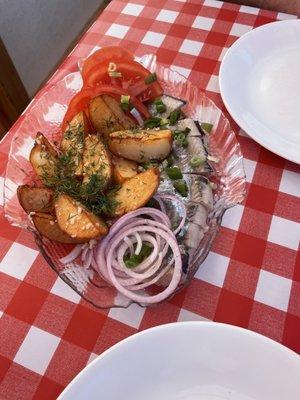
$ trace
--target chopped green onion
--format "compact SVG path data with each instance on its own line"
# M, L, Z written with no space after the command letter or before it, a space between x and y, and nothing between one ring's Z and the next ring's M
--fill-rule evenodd
M175 130L171 133L173 133L173 136L175 140L179 137L182 137L184 134L185 133L181 130Z
M201 123L201 127L205 132L209 134L210 133L211 133L213 126L213 124L209 123Z
M109 76L112 77L117 78L118 77L122 77L122 76L121 72L113 71L111 72L109 72Z
M150 118L144 121L144 128L146 128L153 129L151 128L159 127L161 122L161 118L157 117L150 117Z
M183 176L181 171L178 167L174 166L175 167L168 167L166 168L166 172L168 176L171 180L175 180L182 179Z
M157 80L157 77L156 73L150 73L146 78L145 76L145 80L144 80L146 84L150 84Z
M190 160L190 164L192 168L195 168L200 166L204 164L205 162L205 158L197 156L193 156Z
M142 248L139 254L142 258L143 260L148 257L151 253L153 249L152 247L145 244L144 245L143 243Z
M128 95L121 95L121 103L125 104L129 104L130 100L130 96Z
M133 106L130 102L130 96L128 95L121 95L120 105L123 111L126 112L130 111L133 107Z
M127 268L134 268L147 258L151 253L153 248L147 245L143 244L142 247L142 248L139 254L134 254L130 256L125 256L124 255L123 260Z
M188 145L188 139L184 133L185 132L182 132L175 137L175 141L178 146L186 148Z
M131 110L133 107L134 106L130 103L122 103L121 101L120 106L124 112L126 112L131 111Z
M123 259L125 264L127 268L133 268L140 264L141 261L139 255L137 255L133 254L133 255L125 259L125 258Z
M156 110L158 113L162 113L166 111L166 105L164 104L157 104L156 106Z
M176 191L180 193L183 197L187 197L188 193L188 188L186 182L183 180L175 180L177 181L173 182L173 185Z
M161 98L156 98L153 103L154 103L155 107L156 107L156 111L159 113L161 113L165 112L167 108L166 109L166 105L162 102Z
M169 123L169 119L163 118L162 118L160 122L160 125L163 126L170 124Z
M182 137L183 135L185 136L191 131L190 128L186 128L183 130L175 130L173 131L173 135L175 139L179 136Z
M183 141L181 145L183 148L187 148L188 146L188 142L189 144L187 136Z
M171 112L169 117L170 123L170 125L175 125L179 119L181 115L181 111L182 110L178 109L176 110L175 110Z

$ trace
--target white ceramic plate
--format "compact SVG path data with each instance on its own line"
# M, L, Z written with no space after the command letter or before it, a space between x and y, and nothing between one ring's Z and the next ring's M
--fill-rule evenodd
M179 400L219 400L223 399L238 400L267 400L300 399L300 360L297 354L270 339L247 330L228 325L209 322L183 322L156 327L131 336L106 351L81 372L64 391L58 400Z
M219 75L220 87L222 98L230 114L241 128L258 143L273 152L293 162L300 163L300 20L287 20L264 25L249 32L236 41L226 54L222 62Z

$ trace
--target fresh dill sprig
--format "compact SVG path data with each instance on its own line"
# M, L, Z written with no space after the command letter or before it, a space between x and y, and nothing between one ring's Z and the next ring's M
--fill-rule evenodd
M82 182L74 173L76 166L74 159L73 151L70 150L58 156L57 163L54 174L50 173L45 169L42 178L45 185L53 190L56 197L60 194L67 194L85 206L88 210L97 215L111 215L113 212L117 204L112 195L108 196L103 192L110 188L105 188L105 178L99 173L91 174L88 182Z

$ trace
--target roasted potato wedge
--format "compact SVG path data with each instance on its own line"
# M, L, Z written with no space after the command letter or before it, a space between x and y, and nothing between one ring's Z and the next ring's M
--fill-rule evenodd
M47 213L53 211L54 207L53 200L53 191L50 189L38 187L31 187L27 185L23 185L18 187L17 192L18 199L20 204L24 210L28 213L33 212Z
M138 132L128 130L126 131L120 131L111 133L109 139L108 145L111 152L118 156L120 156L133 161L140 162L146 162L152 160L162 160L168 156L172 148L173 138L172 134L170 130L142 130Z
M74 173L79 176L82 175L83 164L82 162L84 137L89 133L89 122L84 112L82 111L75 116L68 125L68 126L63 135L60 146L62 152L67 154L70 156L70 160L74 165Z
M65 194L60 194L55 201L55 211L58 224L61 230L67 234L72 238L82 242L86 242L92 239L98 238L100 236L107 234L108 230L105 222L84 208L81 204Z
M97 132L102 134L107 139L110 133L117 130L121 130L124 128L115 116L113 112L103 100L102 96L98 96L91 100L89 107L89 114L91 122L93 126Z
M55 175L57 159L57 153L55 149L47 139L42 133L37 133L34 146L31 151L29 159L32 166L39 178L46 181L54 175Z
M36 213L32 216L32 220L38 232L43 236L47 237L48 239L56 241L62 243L81 243L81 241L76 238L73 238L61 230L54 216L50 214L44 213Z
M120 184L124 182L124 181L133 177L137 175L137 171L138 165L136 162L132 161L119 157L114 156L112 160L114 168L113 169L113 175L114 181Z
M112 96L106 95L102 95L102 97L107 106L109 107L115 116L118 121L123 127L123 128L128 129L134 128L136 125L130 117L124 113L118 101L113 98Z
M111 179L112 177L112 164L110 155L105 146L98 135L87 135L84 140L83 163L83 183L89 182L91 176L95 174L103 177L105 186Z
M117 204L114 214L116 216L120 216L126 213L137 209L145 205L148 201L155 193L158 187L160 180L158 169L152 168L138 174L134 177L125 181L122 185L120 189L114 194L114 199L116 200Z

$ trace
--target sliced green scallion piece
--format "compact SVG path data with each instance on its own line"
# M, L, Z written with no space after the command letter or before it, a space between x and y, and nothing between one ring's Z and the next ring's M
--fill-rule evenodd
M157 117L151 117L144 121L144 128L152 129L156 127L159 127L161 122L161 118Z
M176 137L175 135L175 143L179 146L186 148L188 145L188 139L185 134L186 133L182 132L179 135L178 133Z
M189 162L192 168L196 168L204 164L206 160L205 159L205 158L198 156L194 155L196 156L193 156L190 160L190 162Z
M173 182L173 185L176 191L184 197L187 197L188 193L188 188L186 183L182 178L181 180L177 180Z
M205 132L209 134L209 132L210 134L213 128L213 124L209 123L203 123L205 122L201 123L201 127Z
M150 255L153 249L153 248L143 243L142 248L139 254L135 254L123 257L123 260L127 268L134 268L140 264L142 262Z
M121 95L120 105L123 111L126 112L130 111L133 107L131 103L130 102L130 96L128 95Z
M176 110L175 110L171 112L169 117L170 123L170 125L175 125L179 119L181 115L181 111L182 110L178 109Z
M175 180L182 179L183 176L181 170L177 167L175 166L171 166L166 168L166 172L168 176L171 180Z
M157 113L161 113L165 112L167 108L166 109L166 105L162 102L161 98L156 98L153 103L154 103L154 104L156 108Z
M145 76L145 80L144 80L146 84L150 84L156 81L157 80L157 76L156 73L150 73L146 78Z

